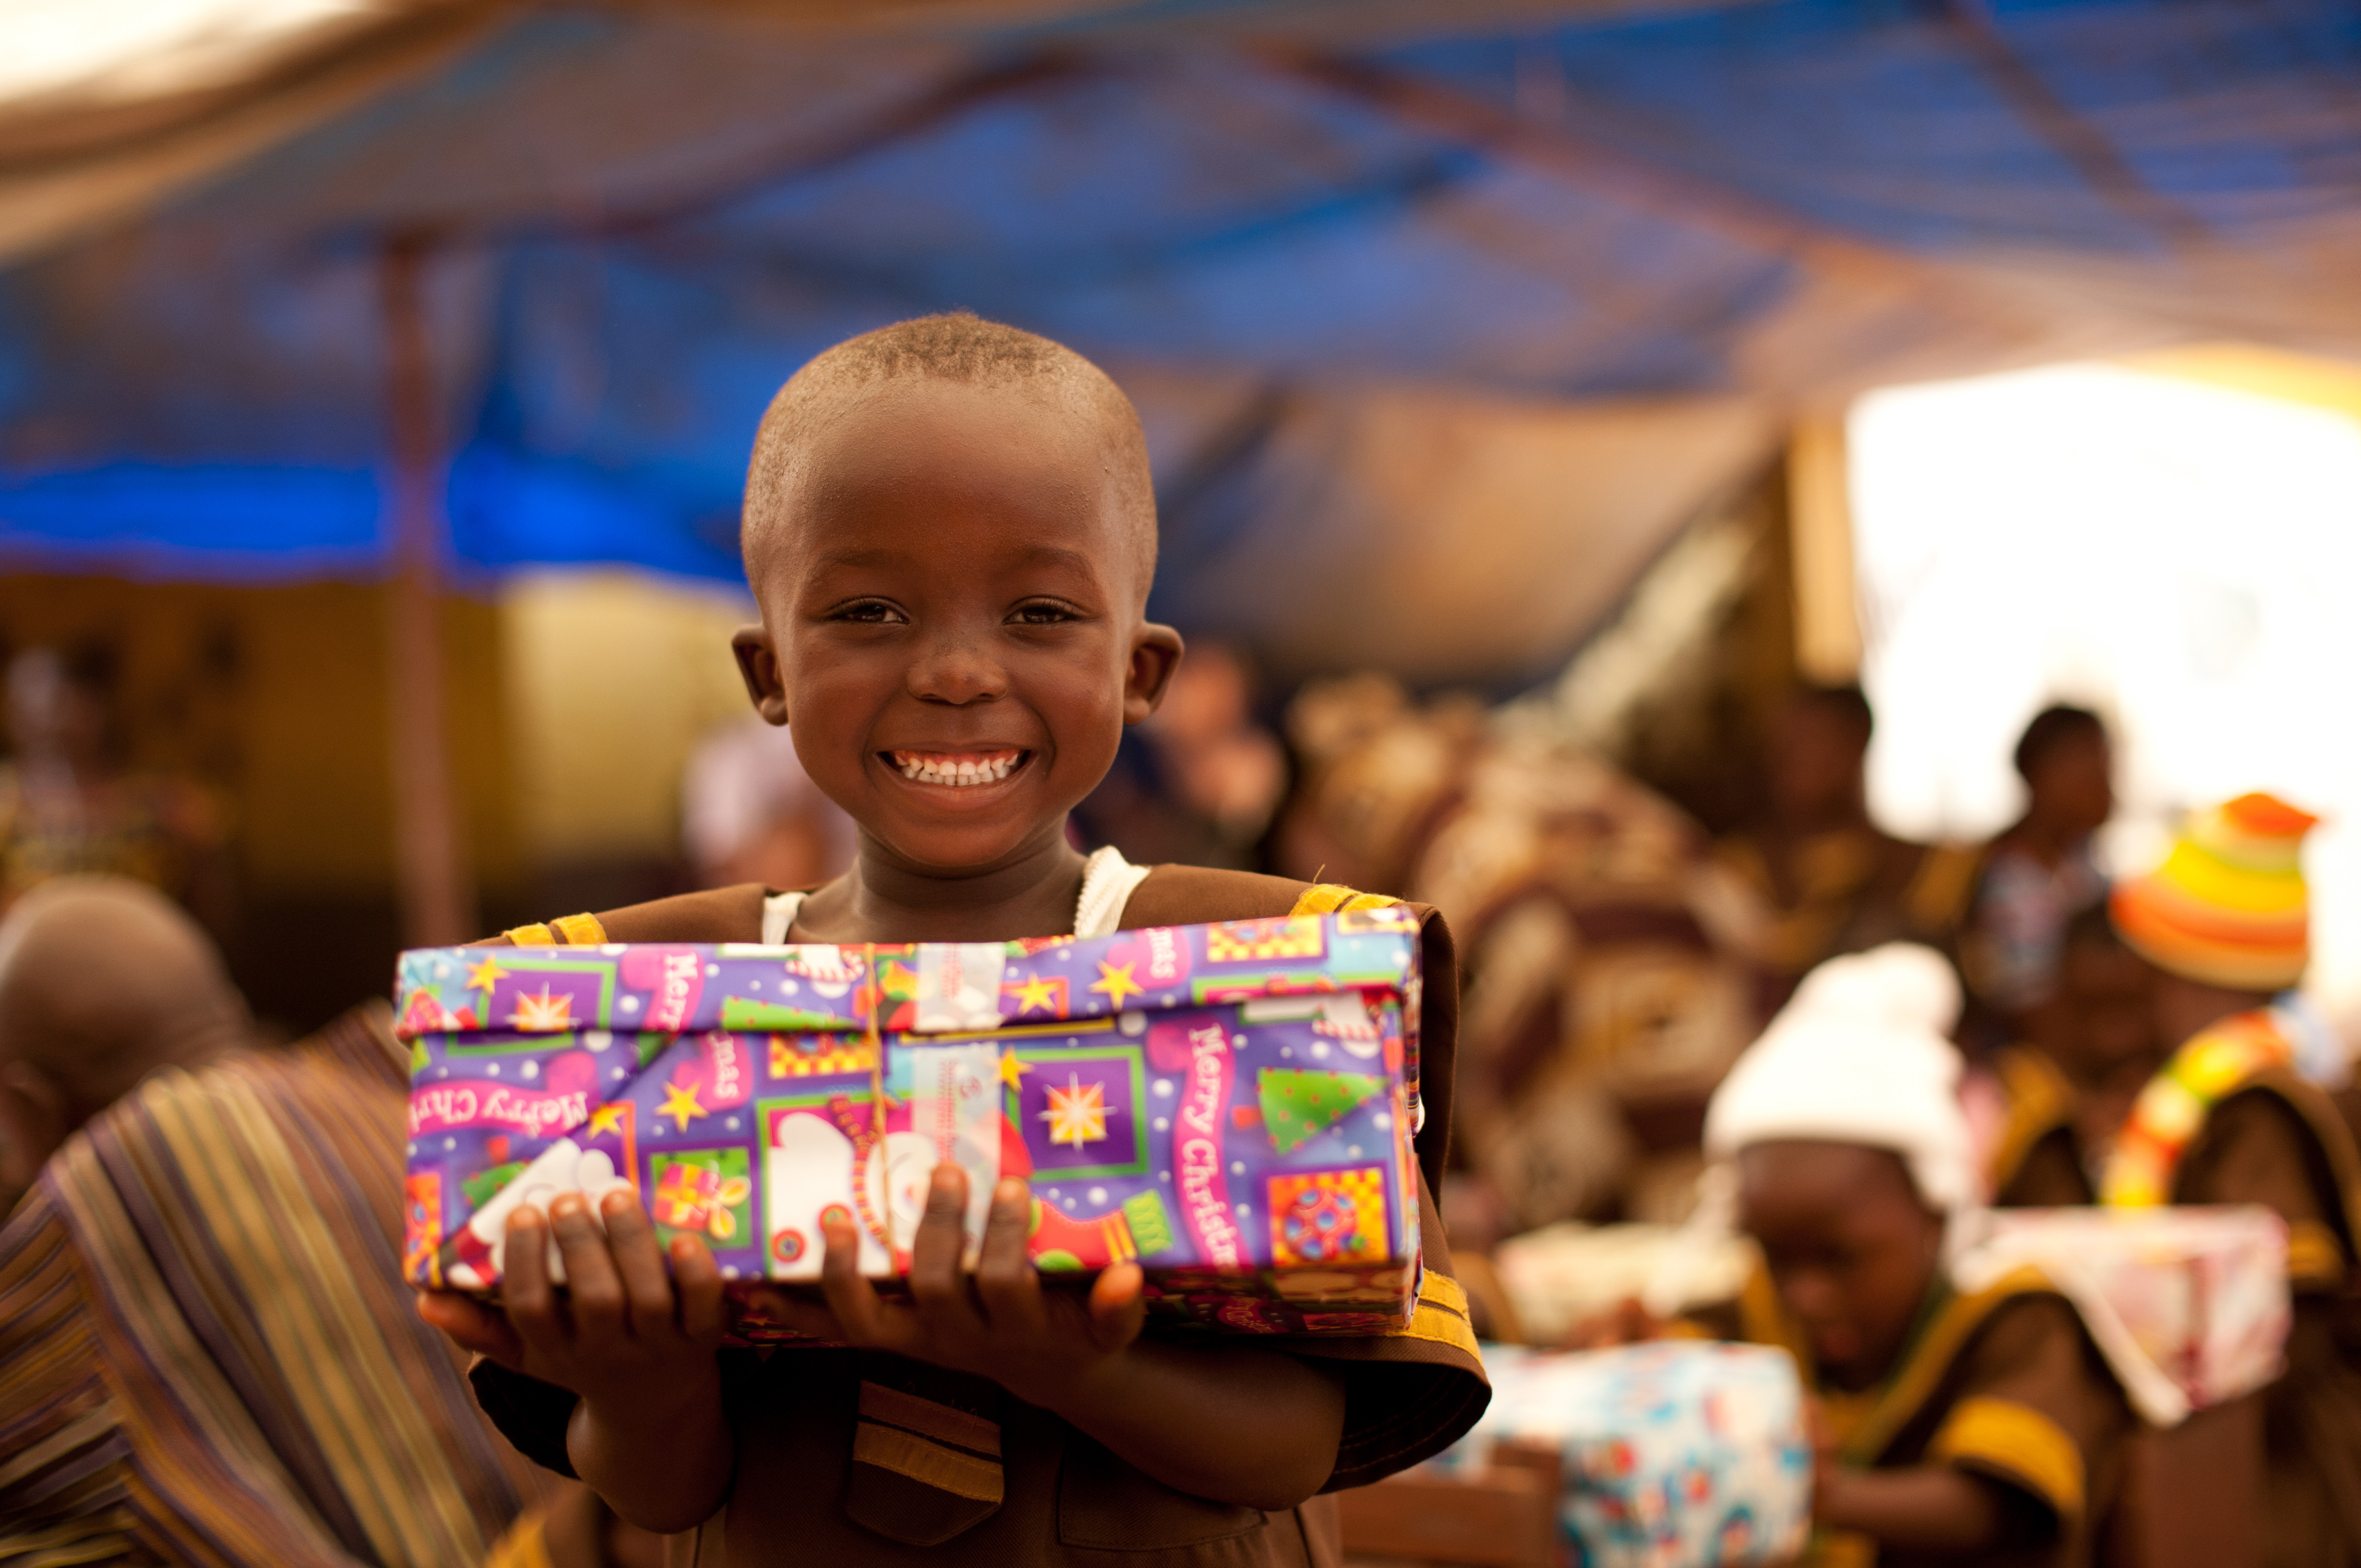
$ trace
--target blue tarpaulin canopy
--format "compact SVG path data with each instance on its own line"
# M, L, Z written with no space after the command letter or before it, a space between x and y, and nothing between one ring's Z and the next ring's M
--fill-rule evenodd
M1427 677L1493 677L1538 668L1580 638L1682 519L1764 459L1791 417L1877 381L2231 335L2361 356L2361 10L2328 0L1847 0L1723 5L1071 0L856 8L787 5L546 9L394 8L324 49L150 114L0 115L1 559L17 566L247 580L381 572L389 554L384 256L397 244L420 251L447 467L448 565L463 581L534 563L616 562L731 578L741 465L760 410L784 376L829 342L892 319L960 306L1056 335L1106 363L1141 403L1158 460L1168 543L1159 608L1190 626L1238 632L1296 670L1377 660Z

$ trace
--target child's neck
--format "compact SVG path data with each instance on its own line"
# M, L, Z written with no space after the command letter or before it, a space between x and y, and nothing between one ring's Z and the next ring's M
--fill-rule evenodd
M1084 873L1085 857L1067 841L1062 818L1048 832L999 864L965 873L913 866L862 834L855 864L845 875L813 893L794 921L797 938L832 942L984 941L1071 934Z

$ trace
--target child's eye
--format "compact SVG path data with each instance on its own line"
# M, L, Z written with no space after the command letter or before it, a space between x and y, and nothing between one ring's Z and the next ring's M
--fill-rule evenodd
M897 608L886 601L875 600L860 600L839 608L830 613L829 619L852 622L878 624L894 622L903 619Z
M1020 605L1012 614L1011 620L1016 624L1032 625L1058 624L1078 619L1077 612L1070 607L1054 601L1036 600Z

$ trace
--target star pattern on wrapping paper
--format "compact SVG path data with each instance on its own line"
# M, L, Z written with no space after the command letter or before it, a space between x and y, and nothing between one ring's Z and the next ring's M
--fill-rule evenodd
M1004 1084L1011 1090L1022 1090L1022 1075L1032 1070L1031 1065L1021 1060L1014 1049L1003 1051L999 1066L999 1075Z
M1070 1073L1070 1084L1062 1089L1052 1084L1048 1090L1049 1108L1038 1114L1049 1124L1051 1144L1080 1147L1106 1138L1107 1112L1104 1085L1095 1081L1088 1085L1080 1084L1078 1075Z
M592 1113L587 1124L588 1135L612 1134L620 1137L626 1132L625 1124L631 1108L628 1102L617 1102L602 1105Z
M1019 1004L1020 1013L1035 1011L1050 1012L1055 1006L1059 985L1046 977L1038 974L1013 988L1014 994Z
M496 956L489 956L468 967L467 982L468 989L489 991L500 979L507 978L510 972L500 966Z
M685 1131L690 1121L708 1114L698 1099L699 1086L694 1083L673 1082L667 1085L664 1103L658 1108L657 1114L675 1117L679 1131Z
M545 982L539 994L519 994L511 1022L513 1027L522 1032L561 1032L572 1028L571 994L552 994Z
M1103 960L1098 963L1100 978L1087 987L1090 991L1106 995L1114 1006L1121 1007L1127 994L1145 995L1145 989L1133 977L1137 962L1117 965Z

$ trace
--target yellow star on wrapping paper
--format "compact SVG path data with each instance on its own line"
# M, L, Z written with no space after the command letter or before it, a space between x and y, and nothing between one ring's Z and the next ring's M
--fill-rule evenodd
M488 991L501 978L505 978L511 973L499 965L496 956L489 956L469 967L467 981L468 988Z
M538 995L519 994L511 1022L513 1027L523 1032L560 1032L573 1027L570 1011L572 998L570 994L552 995L545 984Z
M1070 1074L1070 1083L1064 1090L1053 1085L1048 1089L1049 1108L1038 1115L1050 1124L1050 1142L1080 1147L1107 1136L1104 1084L1095 1081L1086 1086L1080 1084L1078 1075Z
M1038 974L1016 987L1015 993L1020 1004L1020 1013L1036 1010L1049 1012L1055 1004L1057 992L1055 984L1046 977Z
M684 1132L689 1121L708 1114L698 1099L697 1085L675 1082L667 1085L665 1098L657 1113L675 1118L678 1129Z
M1011 1090L1021 1090L1022 1075L1032 1070L1031 1066L1019 1058L1014 1049L1004 1051L1000 1058L999 1074L1003 1082Z
M620 1136L624 1132L624 1121L631 1108L627 1102L618 1102L603 1105L592 1113L588 1124L588 1135L609 1133Z
M1136 963L1128 963L1119 966L1102 960L1098 965L1101 978L1087 988L1091 991L1107 995L1112 1004L1120 1008L1126 994L1145 994L1145 989L1132 978Z

